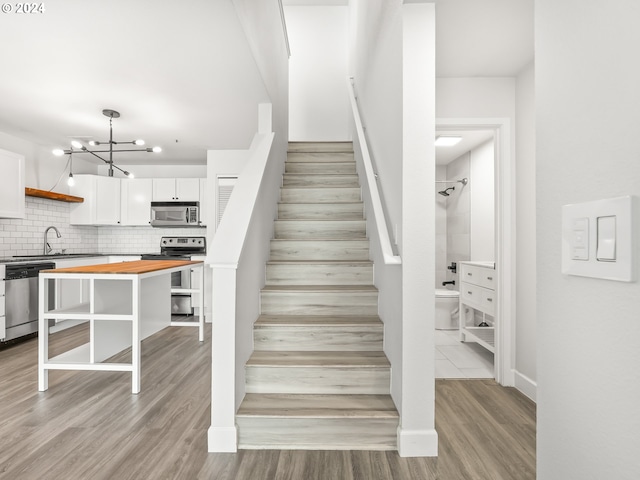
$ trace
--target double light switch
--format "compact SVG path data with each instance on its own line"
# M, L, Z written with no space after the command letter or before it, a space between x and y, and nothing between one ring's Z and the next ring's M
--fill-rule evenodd
M623 281L634 281L633 236L633 218L636 198L629 196L568 205L563 206L563 241L562 272L566 274Z

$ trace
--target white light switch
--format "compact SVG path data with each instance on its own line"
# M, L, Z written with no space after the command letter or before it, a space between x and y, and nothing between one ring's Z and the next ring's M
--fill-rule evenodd
M596 257L598 261L603 261L616 262L616 216L597 217L597 253Z
M633 233L639 229L633 224L637 219L639 197L625 196L566 205L562 209L562 270L563 274L628 282L636 281L637 250L638 237Z
M571 248L572 248L572 259L577 260L589 260L589 219L586 217L575 219L573 223L573 240Z

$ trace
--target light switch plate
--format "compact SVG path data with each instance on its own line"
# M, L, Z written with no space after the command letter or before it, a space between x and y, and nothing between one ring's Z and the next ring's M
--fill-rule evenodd
M636 226L637 198L632 196L620 197L562 206L562 274L574 275L628 282L636 281L635 239Z

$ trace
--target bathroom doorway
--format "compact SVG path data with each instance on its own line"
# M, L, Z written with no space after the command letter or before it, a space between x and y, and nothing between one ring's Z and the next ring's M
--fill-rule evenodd
M468 268L469 262L476 262L484 268L478 272L490 272L495 264L495 238L494 175L495 155L494 129L464 130L448 130L436 131L436 313L435 326L436 378L494 378L494 342L488 339L494 331L494 317L463 303L461 316L459 296L470 290L460 272ZM466 326L473 328L487 327L477 331L481 337L467 333Z
M436 147L436 289L460 290L460 262L476 262L483 267L495 267L490 276L495 280L495 302L490 315L463 305L463 312L455 308L455 317L449 327L456 330L436 330L436 378L494 378L504 386L514 385L511 356L513 351L513 312L515 307L513 282L515 250L512 246L515 239L512 217L514 213L513 171L511 150L509 119L436 119L436 136L462 137L458 147ZM460 342L459 321L468 326L489 325L493 330L490 341L493 345L492 352L484 341L475 342L473 335L462 336L465 342ZM436 309L447 302L436 298ZM451 269L456 262L456 273Z

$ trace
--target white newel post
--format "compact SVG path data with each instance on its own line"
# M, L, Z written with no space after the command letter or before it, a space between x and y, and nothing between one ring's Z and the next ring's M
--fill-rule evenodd
M235 423L235 405L236 375L235 371L236 343L235 325L236 315L236 265L211 265L212 271L212 308L213 312L212 327L212 373L211 396L211 425L208 432L208 452L237 452L237 429Z
M402 350L402 400L400 425L398 431L398 450L401 457L437 456L438 439L435 427L435 414L434 297L425 293L435 291L434 269L435 235L435 182L435 59L435 6L431 3L404 3L403 8L403 168L402 263L403 301Z

